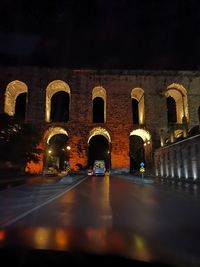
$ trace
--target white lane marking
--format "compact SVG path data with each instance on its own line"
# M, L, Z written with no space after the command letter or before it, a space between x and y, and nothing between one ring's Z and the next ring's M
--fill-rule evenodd
M1 225L0 226L0 227L5 228L3 227L7 227L11 225L17 221L21 219L29 214L42 207L48 204L54 200L60 197L77 186L88 178L88 176L86 177L75 184L69 188L64 191L45 201L41 204L27 211L16 217L5 223Z

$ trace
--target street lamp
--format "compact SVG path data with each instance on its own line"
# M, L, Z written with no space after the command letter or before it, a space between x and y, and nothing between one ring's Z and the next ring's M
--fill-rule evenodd
M52 150L48 150L48 153L51 154L52 152Z
M68 152L69 153L67 153L68 155L69 161L71 157L70 153L71 147L68 145L66 148Z
M148 141L144 142L144 146L151 145L149 144L151 143L149 139Z

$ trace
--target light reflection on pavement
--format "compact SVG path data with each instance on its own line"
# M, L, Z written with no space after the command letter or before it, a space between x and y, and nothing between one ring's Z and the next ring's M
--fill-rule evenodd
M44 248L49 247L53 249L64 250L78 249L104 253L106 251L113 252L129 256L146 261L157 260L161 260L167 263L174 263L178 266L198 266L200 262L200 249L199 245L200 227L200 218L199 213L200 199L192 195L183 193L165 186L154 184L136 184L130 181L106 176L108 177L90 177L72 190L64 194L50 203L36 210L30 214L12 224L12 228L6 228L2 231L8 231L8 238L4 238L4 243L12 239L9 230L14 229L12 234L22 231L19 235L23 240L20 242L29 242L33 247L40 248ZM45 195L45 191L41 187L39 195ZM27 196L31 196L31 192L26 189Z

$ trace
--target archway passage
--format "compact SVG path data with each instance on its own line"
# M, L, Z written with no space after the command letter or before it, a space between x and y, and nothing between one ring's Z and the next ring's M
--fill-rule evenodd
M130 172L138 171L140 167L140 163L143 162L145 162L145 156L144 143L143 139L139 136L135 135L131 135L130 138L129 146L130 156Z
M99 97L95 97L93 100L93 123L104 123L104 102L103 98Z
M57 169L61 170L65 169L66 163L68 160L69 162L69 152L67 149L68 140L68 136L64 134L57 134L55 135L54 135L50 138L46 147L46 167L53 167Z
M26 109L26 105L27 93L22 93L18 95L16 99L15 109L15 113L14 115L15 119L19 120L17 121L22 121L22 123L25 119Z
M63 91L59 91L52 96L51 101L51 109L50 120L53 122L67 122L69 119L69 94Z
M110 170L111 165L110 150L110 145L108 140L102 135L95 135L89 140L88 147L88 164L89 168L93 168L95 159L96 160L104 160L105 162L106 170Z

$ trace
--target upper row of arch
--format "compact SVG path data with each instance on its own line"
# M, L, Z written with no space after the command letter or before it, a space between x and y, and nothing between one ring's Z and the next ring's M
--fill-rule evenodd
M179 110L179 115L176 122L181 122L183 115L188 119L188 110L187 95L187 91L181 84L173 83L167 87L163 92L166 97L173 97L177 105L177 110ZM17 80L11 82L7 85L5 95L5 99L4 112L12 116L15 114L15 105L17 97L22 93L28 93L28 87L24 82ZM69 98L71 95L71 91L69 85L65 82L61 80L54 80L47 85L46 92L46 121L48 122L50 121L51 103L51 99L54 94L60 91L63 91L69 94ZM137 87L131 90L131 98L137 100L139 104L139 109L144 109L144 89ZM97 96L103 99L106 106L106 91L104 87L100 86L93 87L92 96L93 101ZM141 116L141 124L143 120ZM143 113L145 112L141 112L141 114Z

